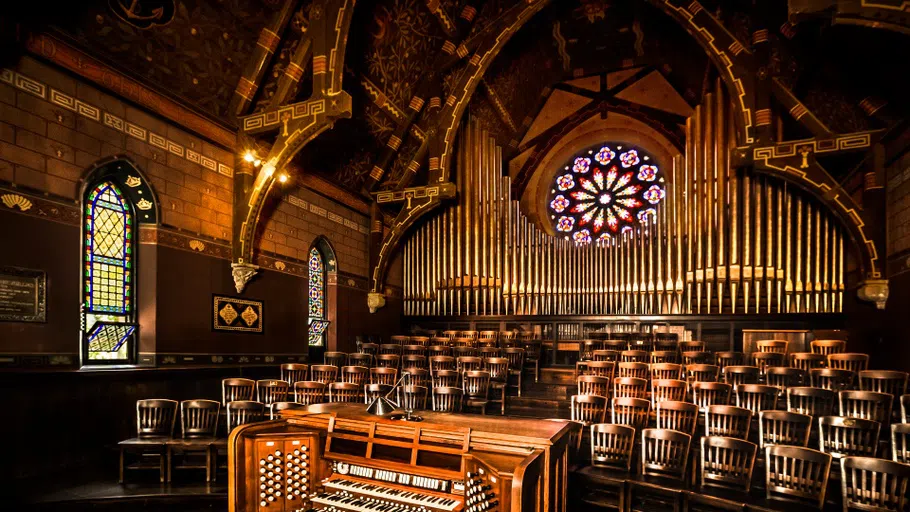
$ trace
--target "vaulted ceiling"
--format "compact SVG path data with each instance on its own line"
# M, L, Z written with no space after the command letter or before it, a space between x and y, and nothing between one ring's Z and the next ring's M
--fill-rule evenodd
M49 30L224 126L234 128L239 122L229 107L243 69L247 64L261 30L287 5L293 5L293 15L280 35L280 44L250 109L263 110L300 39L294 35L306 30L311 1L267 0L90 0L52 9L38 2L18 2L10 14L32 32ZM680 25L647 1L559 0L537 13L507 44L486 73L469 106L469 113L481 121L513 158L555 84L592 77L629 69L647 68L672 87L688 104L696 104L717 75L704 52ZM353 118L340 121L295 158L301 169L327 178L361 195L366 180L391 133L401 124L413 95L447 97L466 61L443 51L459 27L467 27L467 40L480 33L521 0L361 0L356 6L348 40L344 88L354 97ZM905 113L904 84L887 64L889 56L910 55L910 39L902 34L853 26L832 26L827 18L809 18L794 26L788 22L788 4L782 1L706 0L703 7L715 14L729 32L748 44L757 25L770 28L771 45L770 70L834 131L845 132L880 127L857 106L864 97L875 96L886 100L896 112ZM427 159L421 147L428 131L436 129L426 108L414 121L377 189L397 187L410 162ZM310 84L305 77L294 94L299 100L308 96ZM802 127L791 123L784 127L790 137L801 136ZM460 18L466 5L477 10L470 23Z

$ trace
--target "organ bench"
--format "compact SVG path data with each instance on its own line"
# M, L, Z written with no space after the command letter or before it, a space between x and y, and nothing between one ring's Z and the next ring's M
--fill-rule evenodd
M281 419L237 427L229 438L229 512L302 512L312 510L363 512L399 512L412 511L441 512L565 512L571 422L442 414L422 410L423 421L405 421L402 413L383 417L367 414L363 404L334 403L309 406L308 410L283 410Z

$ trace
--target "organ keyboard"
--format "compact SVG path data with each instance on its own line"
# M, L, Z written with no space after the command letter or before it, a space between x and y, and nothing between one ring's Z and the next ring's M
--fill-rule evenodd
M229 441L229 507L231 512L472 512L563 512L565 508L565 484L570 423L562 422L426 413L422 422L406 422L393 416L386 418L368 415L361 404L320 404L303 411L283 411L280 420L242 426L234 430Z

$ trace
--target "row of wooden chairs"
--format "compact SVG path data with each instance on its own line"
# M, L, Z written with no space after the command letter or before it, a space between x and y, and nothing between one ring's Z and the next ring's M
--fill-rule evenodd
M591 358L591 353L595 350L603 349L616 351L635 350L649 352L653 351L666 352L700 352L708 350L706 342L694 340L686 341L677 341L673 339L664 339L658 338L653 340L631 339L584 339L579 342L579 360L586 360ZM846 342L842 340L815 340L810 343L810 353L825 356L846 352ZM788 340L756 340L754 352L790 354Z
M760 447L748 441L724 436L706 436L701 438L696 483L690 486L688 467L692 436L683 432L661 428L641 430L640 451L636 449L636 428L614 424L591 425L591 465L575 474L585 485L581 485L580 505L603 505L604 489L611 489L616 499L610 504L622 511L647 509L656 510L746 510L766 511L806 507L819 510L825 506L833 455L799 446L768 445L760 449L764 452L764 500L751 494L756 457ZM846 456L840 465L841 498L844 510L905 510L910 486L910 466L872 457ZM639 474L632 474L633 454L637 451L640 455Z
M576 373L580 372L592 361L634 362L655 364L664 363L685 364L715 364L723 369L729 366L744 366L747 360L752 365L760 368L775 367L792 367L806 370L818 368L847 369L856 372L868 370L869 356L863 353L841 353L825 355L807 352L798 352L787 354L780 352L754 352L747 357L743 352L730 351L714 352L699 350L690 350L679 352L673 350L661 351L629 350L594 349L584 355L576 365Z

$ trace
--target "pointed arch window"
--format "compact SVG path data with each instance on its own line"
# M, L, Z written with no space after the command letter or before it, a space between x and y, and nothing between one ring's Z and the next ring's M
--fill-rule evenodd
M134 363L136 350L135 344L136 330L134 305L135 259L135 216L132 205L117 184L110 180L104 180L88 188L83 203L83 316L83 364L124 363Z
M328 307L326 289L327 274L335 269L334 251L325 239L320 238L311 247L308 256L308 321L309 325L308 342L310 346L325 346L325 332L328 327L327 311Z

